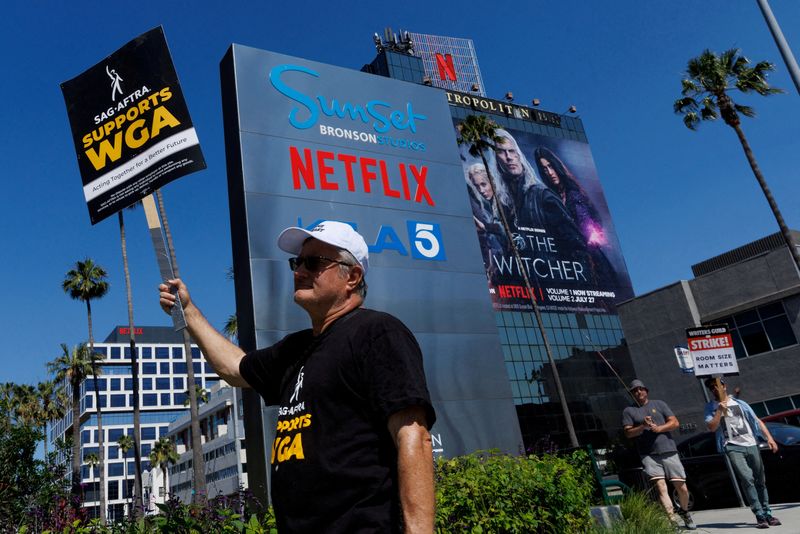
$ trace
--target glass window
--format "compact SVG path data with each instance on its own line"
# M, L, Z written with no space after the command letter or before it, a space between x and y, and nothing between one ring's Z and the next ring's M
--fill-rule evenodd
M142 427L141 432L141 440L156 440L156 427L147 427ZM149 450L148 453L149 455Z
M107 407L107 400L106 395L100 395L98 401L98 405L100 408L104 408Z
M152 348L150 347L142 347L141 350L141 358L144 359L152 359Z
M184 379L181 377L174 377L172 380L174 390L178 390L185 389L184 383Z
M130 359L131 357L131 351L129 346L127 346L123 348L123 355L124 359Z
M155 394L145 394L141 397L143 397L143 405L146 406L156 406L157 404L157 395Z
M785 315L784 307L783 306L781 301L759 307L758 312L762 319L765 319L779 315Z
M114 394L110 396L111 398L111 407L126 407L126 394Z
M111 380L110 378L110 389L113 391L119 391L120 389L121 383L120 379L116 378L112 378Z
M115 476L124 476L124 462L110 462L108 465L108 476L112 477ZM116 481L113 482L116 484Z
M83 398L85 405L86 410L87 409L89 409L93 407L93 397L89 396L87 396Z
M144 363L143 362L142 367L143 374L157 374L157 368L155 363Z
M205 373L210 374L215 374L215 372L209 363L204 363L204 369Z
M168 359L169 357L169 347L156 347L155 356L158 359Z
M734 315L733 318L737 327L741 327L748 324L754 323L759 321L759 317L755 310L750 310Z
M143 378L142 381L142 389L147 390L152 390L152 378Z
M160 426L158 430L159 434L159 437L164 437L167 435L168 431L168 426Z
M105 347L100 346L95 346L94 349L95 353L98 353L105 357L107 356L107 348Z
M769 342L765 331L760 323L755 323L738 328L739 333L746 350L749 355L759 354L770 350Z
M187 366L185 362L174 362L173 365L173 370L175 374L186 374L187 372Z
M169 390L170 388L170 379L168 378L156 378L155 382L156 386L155 390Z
M110 359L119 359L121 358L121 354L120 347L111 347L110 350Z
M131 378L125 378L124 381L124 390L129 391L133 390L133 383Z
M187 394L185 393L175 393L174 396L174 404L178 405L179 406L183 406L186 402L188 398Z
M143 457L142 462L144 465L144 457L148 456L150 454L151 450L151 445L149 444L144 444L141 446L142 452L142 457ZM147 470L146 469L143 465L143 470Z
M785 397L771 400L765 402L766 407L770 414L776 413L793 409L791 401L789 397Z
M169 393L161 393L160 396L161 401L160 401L162 406L167 406L171 404L170 399L171 401L171 397Z
M84 444L89 443L91 440L91 431L89 430L83 430L81 433L81 443Z
M118 458L119 450L118 446L114 445L109 445L107 448L107 455L109 459L114 459Z
M201 362L193 362L193 370L196 376L202 372L201 369Z
M193 361L194 360L199 360L201 356L201 354L200 349L196 347L192 347L191 352Z
M767 335L772 345L773 350L796 344L797 340L786 315L782 315L768 319L764 321L764 326Z
M160 374L170 374L170 366L169 362L164 362L160 363L159 368Z
M172 355L173 359L184 359L183 347L173 347L172 350Z
M122 429L109 429L108 432L108 441L111 442L117 442L124 434L124 430Z

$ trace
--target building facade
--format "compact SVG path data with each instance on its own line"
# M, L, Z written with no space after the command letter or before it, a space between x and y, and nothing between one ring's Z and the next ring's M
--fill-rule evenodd
M731 332L740 375L726 378L729 392L739 387L739 397L750 404L760 417L800 407L800 384L797 379L797 362L800 355L800 276L780 234L774 234L692 266L694 279L681 280L623 303L619 306L620 316L637 375L650 389L650 397L667 400L681 423L679 432L685 437L705 430L703 408L707 396L700 380L680 370L673 351L674 346L687 346L686 329L695 326L725 324ZM800 233L792 231L797 242Z
M554 153L585 193L584 205L593 203L597 225L602 230L604 242L589 252L590 258L584 261L575 249L569 254L517 228L516 234L529 242L523 257L535 291L541 291L546 297L538 299L543 321L579 443L603 447L620 439L620 413L631 402L624 385L633 377L633 369L615 304L633 296L633 290L593 161L582 121L576 116L553 113L503 100L486 98L474 47L470 40L401 32L400 43L407 34L413 46L397 47L385 41L371 65L396 64L402 55L407 65L406 69L361 69L373 73L420 84L417 73L424 70L426 83L445 89L455 127L470 115L485 115L513 137L541 183L541 171L536 164L536 154ZM486 252L484 258L490 283L488 297L492 299L506 367L526 450L546 450L554 445L569 446L568 430L554 380L554 374L536 321L511 258ZM563 267L607 262L611 274L577 284ZM483 164L461 147L461 157L465 170L465 202L470 201L477 216L475 188L470 187L468 169L474 163ZM441 78L452 78L441 64L441 57L465 58L455 63L455 80ZM542 238L559 234L560 228L536 228ZM496 174L498 167L494 153L486 154L489 166ZM600 295L594 305L584 300L589 294ZM565 299L556 306L556 298ZM478 230L478 240L485 239ZM564 202L569 211L570 199ZM497 283L492 282L493 269ZM560 277L561 285L552 279Z
M242 390L230 386L223 381L208 391L208 400L203 402L198 408L206 473L207 495L211 498L221 495L231 496L248 487L246 450L243 420ZM177 463L169 468L169 493L177 497L183 502L192 502L192 454L193 444L191 438L190 417L186 414L170 424L167 435L176 445L176 449L180 457Z
M117 326L102 343L95 343L95 352L105 356L97 379L104 434L107 516L111 519L123 517L129 508L133 491L135 471L134 451L130 450L124 456L117 443L122 435L133 435L133 388L128 327ZM142 470L148 474L152 471L148 458L153 445L159 438L167 436L169 425L189 412L187 401L187 371L182 334L169 327L137 327L136 333L139 376ZM85 505L95 517L99 512L99 475L97 466L92 467L84 461L89 454L99 454L97 419L97 401L93 384L94 378L90 377L81 384L80 426L82 467L82 483L86 485ZM198 347L192 345L192 363L196 385L209 390L219 383L219 378L206 361ZM72 435L72 413L70 409L65 417L51 425L49 438L51 442ZM160 494L146 495L145 505L163 502L165 497Z

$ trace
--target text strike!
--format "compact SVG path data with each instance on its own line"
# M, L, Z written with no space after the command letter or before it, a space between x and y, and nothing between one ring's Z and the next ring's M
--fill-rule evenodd
M300 150L294 146L289 147L292 173L293 187L296 191L304 187L312 191L319 184L321 190L340 190L340 183L349 191L355 192L358 187L366 193L371 193L374 186L379 186L386 197L401 198L418 203L425 202L431 206L436 206L426 185L428 167L424 165L418 167L413 164L398 163L390 172L385 160L320 150L313 151L307 148Z

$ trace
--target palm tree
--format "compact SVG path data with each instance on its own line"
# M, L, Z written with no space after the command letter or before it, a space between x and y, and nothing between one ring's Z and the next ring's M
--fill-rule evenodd
M40 423L44 437L44 456L47 460L48 454L47 423L51 421L59 419L64 416L66 404L63 401L63 392L61 388L57 388L55 381L44 381L37 384L37 399L39 404L40 416Z
M579 443L574 428L571 416L558 372L535 295L515 241L503 205L498 201L499 197L496 193L494 180L487 162L485 152L503 143L504 139L496 134L496 124L486 116L480 115L468 115L458 126L459 136L457 140L459 145L465 144L469 146L469 152L474 157L480 157L488 176L493 195L493 201L501 219L505 235L523 278L532 306L539 330L543 340L546 353L553 372L553 376L566 424L572 447L578 447Z
M128 464L127 455L128 451L135 447L136 445L134 438L129 435L123 435L117 440L118 447L122 451L122 455L124 463L124 490L127 491L128 485ZM133 510L129 510L129 514L133 515Z
M205 469L205 462L201 445L202 441L198 410L198 403L194 388L190 386L188 390L189 394L190 422L191 427L193 474L194 488L193 501L204 502L207 497ZM180 277L177 259L170 229L166 214L162 193L160 189L155 192L158 210L163 226L169 252L173 273L176 278ZM184 328L183 333L184 351L187 368L187 384L195 384L193 361L191 350L191 341L188 329Z
M69 383L71 390L72 424L72 485L71 490L74 497L80 498L81 470L80 407L80 387L85 378L92 374L92 364L89 350L85 344L81 344L70 350L67 345L61 343L62 354L47 364L49 371L55 374L55 381Z
M178 462L179 456L174 445L168 438L163 437L154 443L152 450L149 457L151 465L161 467L163 478L163 492L166 500L167 494L167 467L171 464Z
M106 509L104 459L105 455L104 440L104 433L102 423L102 413L97 379L98 373L95 364L97 360L95 356L92 323L91 304L92 300L101 298L108 292L107 271L88 257L83 261L77 261L74 268L67 272L62 283L62 288L71 298L85 302L87 307L87 311L89 348L94 379L95 401L97 419L100 483L100 520L102 525L106 525Z
M734 129L753 173L767 200L780 229L783 238L798 269L800 269L800 254L775 200L758 165L754 155L741 127L740 115L747 117L755 117L754 108L735 103L730 93L737 90L743 93L755 93L765 96L784 92L780 89L771 87L766 80L768 73L774 70L774 65L766 61L761 61L752 66L750 60L740 54L739 50L734 48L718 54L706 49L700 56L689 60L682 84L682 98L677 99L673 106L675 113L683 116L683 121L687 128L695 130L703 120L715 120L720 116L727 125Z
M209 396L209 392L200 386L195 384L194 389L195 387L195 395L198 400L198 403L204 403L208 402ZM184 402L184 406L187 406L189 403L189 391L187 390L183 393L187 396Z
M100 459L97 454L93 453L85 454L84 462L87 463L91 472L90 479L92 483L97 475L97 470L94 468L100 463Z
M238 337L238 322L236 314L231 314L227 320L223 328L223 334L229 338L232 341Z
M129 325L129 342L131 358L133 413L133 439L135 471L135 504L132 510L132 516L137 518L142 510L142 475L140 438L141 434L139 386L139 365L136 344L130 273L127 252L126 237L123 213L121 209L118 213L122 257L126 290ZM129 208L134 210L141 202L137 202Z

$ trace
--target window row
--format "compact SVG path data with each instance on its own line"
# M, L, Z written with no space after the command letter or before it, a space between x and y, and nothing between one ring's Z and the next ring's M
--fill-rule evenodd
M106 437L104 441L107 446L108 456L112 458L117 457L116 453L111 454L112 449L116 451L116 442L124 435L133 435L133 429L111 428L109 429L103 429ZM141 427L141 441L151 441L166 436L168 428L165 424L160 426L145 426ZM81 444L97 443L98 434L97 429L90 429L82 430L81 435ZM98 453L97 448L88 447L84 447L84 456L89 453ZM150 445L142 445L142 454L149 454L149 449ZM128 451L128 456L133 457L133 451Z
M138 357L141 359L177 359L184 360L184 354L183 347L178 346L170 347L160 346L154 347L147 346L143 347L137 347ZM121 359L130 359L131 356L130 347L126 346L122 347L118 346L95 346L94 350L110 360ZM201 358L200 348L192 347L192 359L197 360Z
M716 324L727 324L733 339L734 347L737 358L740 359L797 344L797 339L787 315L782 300L713 321Z

